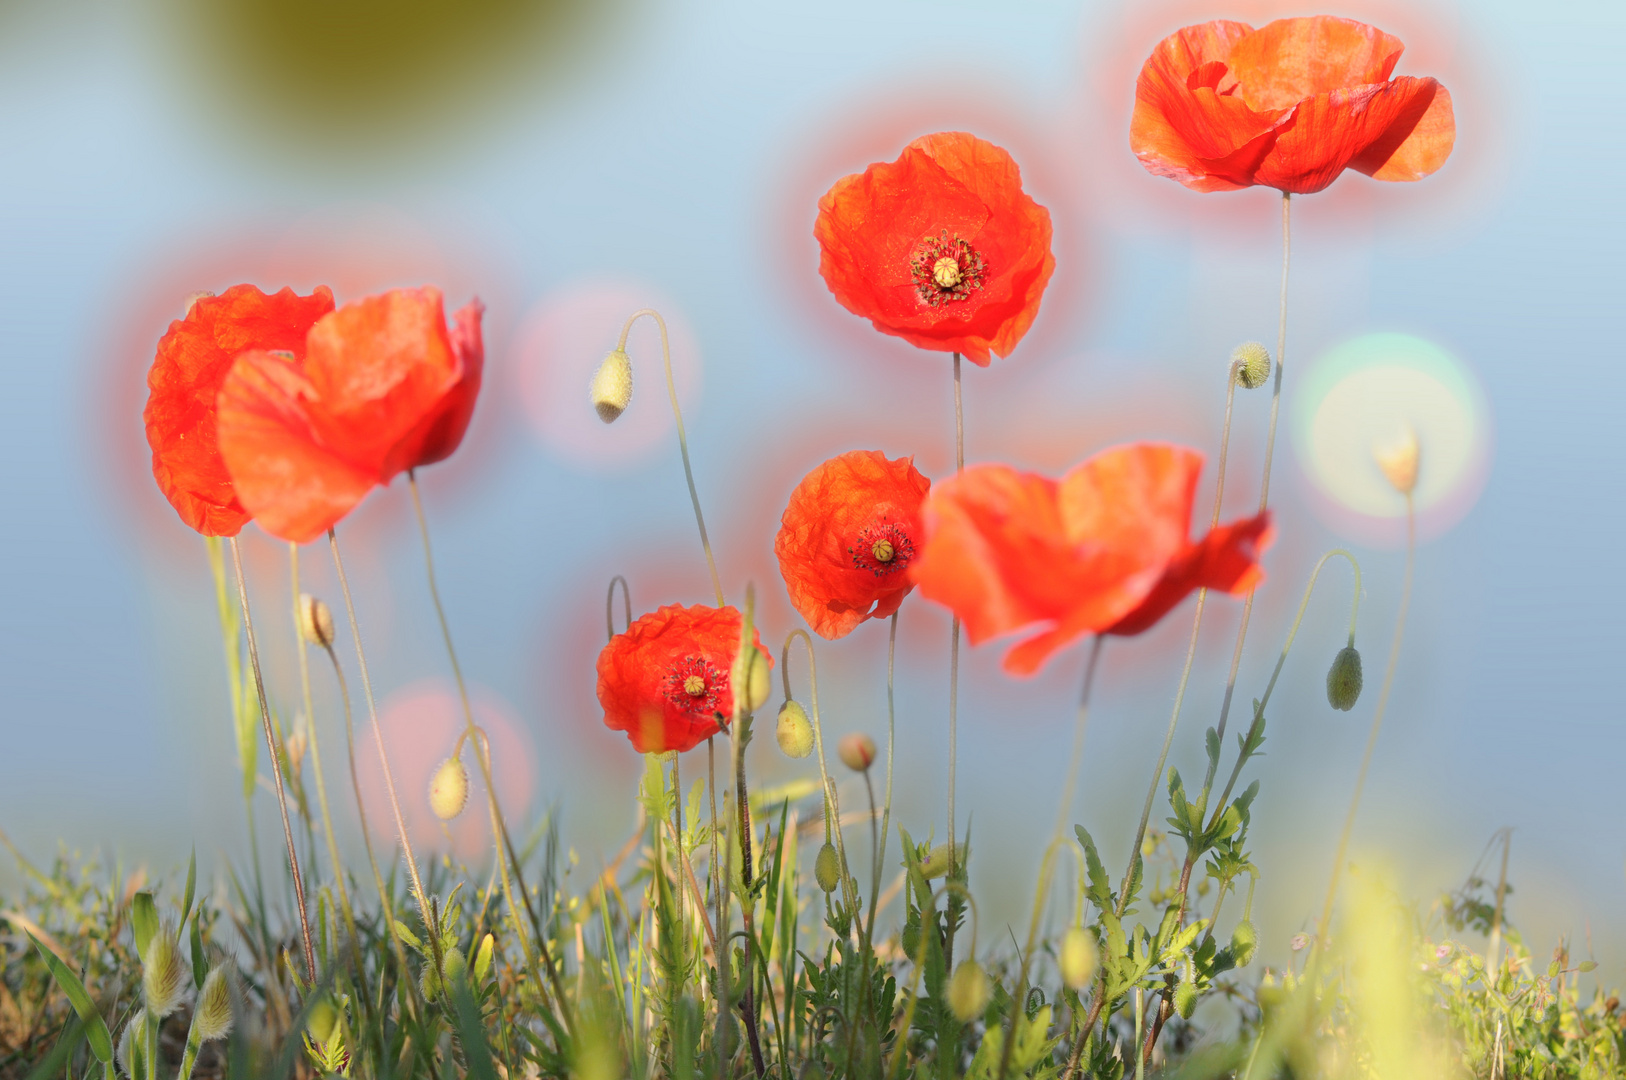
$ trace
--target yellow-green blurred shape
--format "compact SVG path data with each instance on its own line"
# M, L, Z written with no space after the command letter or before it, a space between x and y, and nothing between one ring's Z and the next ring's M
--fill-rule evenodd
M183 74L202 81L202 104L241 122L217 127L217 134L235 134L250 143L270 135L279 145L353 157L435 143L437 136L479 125L514 104L533 104L545 85L557 84L582 59L594 27L627 5L620 0L231 0L166 0L171 31Z
M1397 518L1405 515L1405 503L1375 461L1374 450L1393 442L1399 432L1411 429L1423 451L1414 497L1418 512L1475 496L1488 454L1490 435L1488 411L1476 382L1460 362L1439 346L1418 337L1397 333L1373 333L1347 341L1321 357L1307 374L1295 408L1297 447L1307 473L1324 493L1345 509L1376 518Z

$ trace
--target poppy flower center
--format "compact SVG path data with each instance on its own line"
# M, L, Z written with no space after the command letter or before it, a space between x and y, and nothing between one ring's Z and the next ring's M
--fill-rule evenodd
M665 697L682 711L697 714L711 714L721 711L721 695L727 688L726 678L717 666L702 656L692 655L679 660L670 667L663 681Z
M987 271L984 259L969 243L943 229L936 237L928 236L917 245L910 258L910 268L917 295L922 302L933 307L967 299L973 290L982 288Z
M891 575L906 567L915 555L914 543L903 525L883 519L860 530L857 535L857 543L847 548L855 568L868 571L878 577Z

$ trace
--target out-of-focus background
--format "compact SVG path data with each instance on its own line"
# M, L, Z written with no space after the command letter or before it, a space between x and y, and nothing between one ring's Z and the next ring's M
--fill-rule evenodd
M152 483L140 418L154 345L189 294L249 280L264 287L331 285L341 301L389 286L429 283L487 301L487 385L463 450L422 475L443 591L464 664L499 749L501 794L517 822L554 810L584 866L594 867L628 835L640 762L623 737L602 728L592 674L609 577L627 574L635 609L711 600L648 324L632 332L638 389L627 417L606 429L587 405L587 380L631 310L656 305L670 320L697 481L731 599L756 582L767 639L796 627L771 554L778 514L799 476L825 457L859 446L910 455L934 478L953 466L949 360L880 335L834 303L816 272L815 201L831 183L932 130L966 129L1009 148L1055 223L1057 270L1034 328L1011 358L965 373L967 455L1056 473L1111 442L1156 437L1217 449L1227 355L1240 340L1275 341L1280 237L1274 191L1199 196L1141 170L1126 145L1134 76L1157 40L1187 22L1312 13L1274 0L784 5L563 0L383 3L10 0L0 5L0 344L5 388L0 407L0 826L32 857L95 846L164 875L195 845L213 875L246 834L213 592L202 541L180 524ZM1615 978L1626 964L1623 905L1620 509L1623 87L1615 50L1626 16L1614 3L1372 3L1320 8L1380 25L1408 43L1397 73L1439 76L1456 100L1458 146L1439 174L1412 186L1352 175L1295 202L1286 387L1273 493L1280 524L1237 688L1241 703L1261 692L1315 559L1347 544L1366 572L1360 633L1370 690L1351 714L1328 709L1322 682L1348 622L1348 571L1328 570L1272 704L1254 835L1265 962L1314 916L1367 730L1401 588L1400 506L1365 457L1370 442L1409 421L1424 439L1416 601L1355 844L1399 861L1407 894L1425 902L1466 877L1495 829L1514 827L1512 915L1539 949L1564 934ZM967 651L962 673L958 793L986 923L1018 921L1057 807L1084 649L1074 647L1026 682L1001 675L999 643ZM404 485L377 492L340 528L387 733L410 793L418 791L458 724ZM1191 617L1189 601L1152 634L1107 645L1073 820L1085 822L1120 866L1166 722ZM915 596L900 617L896 820L919 837L944 834L948 618ZM871 623L819 652L826 733L884 732L885 625ZM290 723L298 702L285 547L248 528L244 546L274 700ZM1216 719L1240 604L1212 602L1172 762L1199 773L1203 729ZM1227 515L1256 501L1269 396L1239 396ZM316 667L317 719L334 803L347 809L338 700L329 671ZM762 738L750 750L762 785L811 775ZM307 588L338 600L325 547L302 553ZM276 867L274 803L257 797L264 865ZM449 838L464 859L482 858L477 820Z

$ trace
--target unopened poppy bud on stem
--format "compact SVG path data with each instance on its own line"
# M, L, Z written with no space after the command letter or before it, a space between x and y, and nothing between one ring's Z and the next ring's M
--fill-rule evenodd
M1393 441L1373 447L1374 456L1379 467L1389 481L1400 494L1409 495L1414 491L1417 481L1420 452L1418 437L1413 429L1407 426Z
M753 647L747 683L747 699L751 711L755 712L761 709L771 697L772 691L771 669L767 655L760 647Z
M601 420L607 424L616 420L629 405L632 392L632 371L629 357L625 351L618 348L605 357L594 377L591 388L592 402Z
M793 700L787 700L779 710L776 726L776 738L780 748L787 756L798 759L805 758L810 754L813 746L813 732L806 712L801 705Z
M1363 686L1363 678L1361 658L1354 645L1350 644L1338 653L1327 675L1327 695L1329 703L1333 708L1342 711L1350 711L1358 699Z
M1088 984L1098 967L1098 953L1093 938L1081 927L1075 926L1068 930L1063 939L1057 962L1066 986L1080 991Z
M867 772L875 759L876 749L874 741L867 735L860 733L853 733L842 737L838 745L838 756L847 767L857 772Z
M300 634L308 643L325 648L330 647L334 640L334 624L331 611L324 601L309 594L301 593L298 602L298 617Z
M978 962L973 959L964 961L955 971L951 979L947 995L951 1009L961 1022L970 1022L982 1013L991 997L991 990L987 975Z
M1272 363L1270 355L1265 346L1258 342L1250 341L1237 346L1231 354L1231 360L1234 367L1236 382L1246 389L1254 389L1264 384L1272 372Z
M1182 1019L1189 1019L1193 1012L1197 1001L1197 992L1195 984L1189 981L1182 981L1177 986L1173 995L1173 1006L1175 1010Z
M438 767L431 780L429 794L431 808L438 818L444 821L452 820L461 813L467 801L469 786L468 773L459 758L448 758Z
M833 892L840 882L840 865L839 856L833 844L826 842L819 850L815 863L815 878L821 890L827 893Z

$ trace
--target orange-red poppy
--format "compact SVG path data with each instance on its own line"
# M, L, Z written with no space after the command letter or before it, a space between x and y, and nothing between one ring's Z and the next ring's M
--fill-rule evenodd
M963 132L926 135L909 144L895 162L877 164L839 181L820 199L815 231L821 250L820 273L842 306L870 320L876 328L926 350L957 351L984 367L993 353L1005 358L1031 326L1055 264L1050 248L1052 230L1049 213L1022 190L1018 166L1002 148Z
M735 707L730 677L740 643L743 619L735 607L667 605L637 619L602 650L597 661L597 692L608 728L626 733L639 752L687 751L705 739L723 730ZM753 627L753 643L760 649L760 636Z
M455 329L449 334L438 289L398 289L344 305L312 326L303 356L260 350L239 355L222 385L218 401L219 447L242 505L268 533L295 542L314 540L349 512L374 485L386 483L401 471L441 459L454 450L466 429L481 380L483 356L479 325L483 305L476 299L455 315Z
M156 356L148 375L149 397L143 414L156 482L184 522L206 536L235 536L250 518L238 498L219 450L216 434L216 398L234 358L245 350L282 350L303 358L309 328L335 307L329 289L319 286L310 296L299 296L289 287L268 296L253 285L241 284L221 294L197 298L183 319L173 321L158 344Z
M999 465L977 465L935 486L923 506L928 539L910 572L924 595L949 607L962 619L972 644L1023 628L1037 627L1040 632L1011 649L1003 664L1017 675L1034 672L1051 654L1085 633L1136 634L1149 628L1193 590L1205 587L1237 594L1253 589L1264 577L1256 557L1273 539L1268 511L1215 528L1194 543L1189 538L1193 502L1203 459L1196 450L1164 444L1136 443L1101 451L1057 480Z
M1450 93L1433 78L1390 77L1404 47L1400 40L1371 26L1336 16L1279 19L1257 30L1241 22L1218 21L1187 27L1161 41L1138 75L1130 145L1147 170L1206 193L1262 185L1297 194L1320 192L1347 167L1388 182L1417 180L1439 169L1454 147L1455 129Z
M912 458L889 460L880 452L859 450L844 453L819 465L802 479L790 497L775 543L775 551L792 603L818 635L832 639L844 636L866 619L890 617L913 586L907 572L924 537L919 510L931 483L913 467Z

